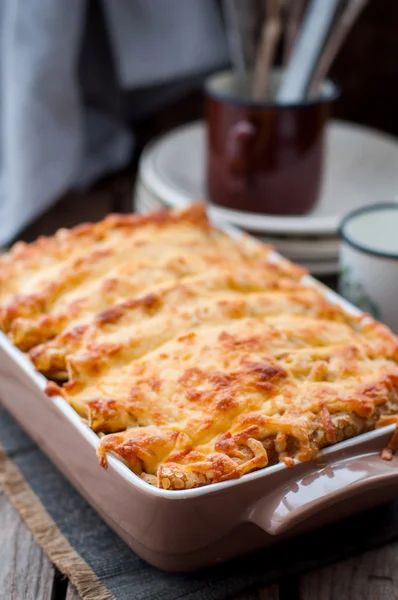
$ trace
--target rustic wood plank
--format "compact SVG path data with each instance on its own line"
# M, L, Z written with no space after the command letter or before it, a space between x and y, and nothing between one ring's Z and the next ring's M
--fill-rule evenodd
M275 584L257 590L253 590L237 597L233 600L279 600L279 585Z
M74 587L69 583L65 600L81 600L81 598L80 596Z
M263 590L246 593L235 598L234 600L279 600L279 586L275 584L262 589ZM69 583L65 600L82 600L75 588Z
M259 595L259 600L278 600L280 599L279 590L279 586L278 584L274 584L272 585L260 590Z
M331 566L320 569L302 577L300 586L301 600L365 600L398 600L398 542Z
M234 597L234 599L232 600L259 600L259 592L257 591L250 591L252 592L247 592L238 596Z
M1 598L13 600L51 600L54 572L54 568L34 539L32 534L23 522L14 508L4 494L0 490L0 582Z

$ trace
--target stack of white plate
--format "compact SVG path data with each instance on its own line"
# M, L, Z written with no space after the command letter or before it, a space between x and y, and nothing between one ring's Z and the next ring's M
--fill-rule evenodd
M343 215L356 208L370 204L394 200L398 193L398 142L393 138L365 127L333 120L328 127L324 182L318 203L311 213L303 216L282 216L260 215L211 206L214 216L243 229L275 247L279 252L307 268L315 275L325 275L337 272L339 244L338 227ZM135 210L140 213L162 207L182 207L199 200L210 202L205 185L205 125L200 121L179 128L150 144L144 152L140 163L139 176L135 192Z

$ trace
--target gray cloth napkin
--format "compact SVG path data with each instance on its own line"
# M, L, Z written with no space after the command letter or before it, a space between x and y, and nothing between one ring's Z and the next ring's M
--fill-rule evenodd
M98 106L98 97L90 97L91 105L87 106L84 76L95 80L97 94L116 93L103 58L105 41L99 37L91 41L89 62L80 73L78 69L86 34L96 35L100 29L97 25L98 12L91 10L92 5L101 7L111 54L110 65L119 90L138 90L155 86L153 109L162 105L162 91L158 86L211 71L227 62L227 49L220 16L214 0L101 0L37 0L0 0L0 247L10 241L21 228L43 211L64 192L74 186L85 186L100 176L125 166L131 155L133 140L130 132L124 127L123 114L111 113ZM144 107L152 105L149 91L144 97L132 97L131 101ZM164 91L164 103L170 98L170 89ZM137 105L134 113L141 114Z

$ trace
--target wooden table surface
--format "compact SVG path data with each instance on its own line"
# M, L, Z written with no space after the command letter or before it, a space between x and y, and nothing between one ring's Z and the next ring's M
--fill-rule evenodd
M281 581L272 585L241 596L238 600L398 600L398 542L384 547L309 573L299 578L285 578ZM34 540L32 535L2 491L0 489L0 600L79 600L79 596L69 582L54 567ZM131 196L131 180L127 177L115 183L111 182L111 192L108 184L95 189L89 194L83 196L76 194L67 198L25 231L21 237L28 240L34 239L38 234L52 234L59 226L71 226L76 222L87 220L96 220L108 212L117 209L116 204L123 207L123 198L127 197L127 205ZM329 279L324 282L333 286L333 279Z
M311 572L296 579L285 578L283 581L241 596L238 600L398 600L398 542L327 567ZM0 490L0 600L79 600L80 596L69 583L54 567L34 540L32 535L4 494Z

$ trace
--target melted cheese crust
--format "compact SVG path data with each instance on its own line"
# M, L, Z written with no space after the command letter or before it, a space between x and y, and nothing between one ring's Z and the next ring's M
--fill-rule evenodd
M238 477L280 461L292 466L294 459L309 461L321 448L394 420L398 412L398 340L386 327L370 318L360 319L347 315L341 308L327 301L321 291L302 282L303 270L285 260L274 264L268 247L233 240L210 226L202 205L196 205L183 211L160 211L144 217L111 215L99 223L61 231L29 245L18 242L0 261L0 326L17 346L28 353L37 369L50 378L47 394L62 394L100 437L98 453L102 465L107 466L107 452L113 453L145 480L164 489L186 489Z

